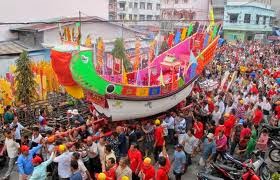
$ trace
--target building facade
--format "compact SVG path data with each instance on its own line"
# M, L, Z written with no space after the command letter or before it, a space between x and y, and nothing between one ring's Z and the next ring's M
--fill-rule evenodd
M275 16L275 11L271 7L269 0L250 1L234 0L228 0L225 7L223 29L224 34L224 38L229 41L239 40L243 41L248 40L262 40L266 39L267 35L272 32L272 21Z
M226 4L227 0L212 0L212 5L214 13L215 22L220 23L224 22L223 21L224 15L224 8Z
M109 3L109 19L112 20L129 20L131 21L138 20L142 21L157 20L160 18L160 0L110 0Z

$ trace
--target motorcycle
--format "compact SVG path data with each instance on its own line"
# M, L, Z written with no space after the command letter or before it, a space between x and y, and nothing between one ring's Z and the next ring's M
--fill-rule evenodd
M234 164L237 166L233 167L235 166L228 166L224 164L215 163L211 163L210 166L211 170L210 173L211 175L215 175L224 179L229 180L239 179L246 180L269 180L271 179L271 175L269 170L267 166L266 165L265 160L260 156L260 152L258 151L253 152L253 153L257 158L258 159L254 162L251 161L253 160L249 160L244 163L241 162L237 160L228 154L225 154L225 157ZM239 168L242 167L242 169Z
M268 154L269 159L274 162L278 162L279 164L280 160L280 141L278 141L272 140L272 144L270 148L270 150Z

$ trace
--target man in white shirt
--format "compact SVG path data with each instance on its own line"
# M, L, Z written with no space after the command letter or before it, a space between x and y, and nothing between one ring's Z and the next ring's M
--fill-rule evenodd
M87 137L87 152L89 157L90 165L89 169L88 170L94 175L96 173L97 173L101 172L102 168L101 169L101 164L98 151L98 147L96 143L94 142L93 141L91 136Z
M3 155L4 151L8 150L7 151L9 159L8 169L6 173L5 174L4 179L8 179L12 171L18 156L18 150L20 147L19 142L18 144L15 140L14 142L13 136L10 130L9 129L5 131L5 135L6 137L4 147L0 153L0 155Z
M216 105L214 110L212 114L212 120L214 120L216 125L218 125L218 123L220 119L222 114L221 113L219 110L219 106L217 105Z
M175 131L174 129L175 127L174 122L175 124L174 119L169 112L166 114L166 116L164 120L165 124L166 123L168 131L168 135L169 139L168 139L170 144L174 144L174 135Z
M220 113L223 114L225 110L225 105L223 101L221 96L219 96L217 104L218 104Z
M20 143L21 141L21 130L25 130L29 132L33 132L32 131L26 128L20 123L19 124L18 119L15 115L13 122L10 124L10 128L14 130L14 137L16 142Z
M186 159L187 161L186 166L188 166L192 164L191 157L194 155L195 151L196 148L198 143L198 139L192 134L194 134L194 130L193 129L189 129L191 130L188 130L187 134L185 134L185 135L182 139L182 145L184 146L184 150L186 154Z
M61 155L58 156L54 158L54 162L58 163L58 174L60 179L65 179L70 178L72 174L71 170L71 166L70 165L73 152L69 152L66 147L65 145L59 145L59 147L58 148L61 154Z

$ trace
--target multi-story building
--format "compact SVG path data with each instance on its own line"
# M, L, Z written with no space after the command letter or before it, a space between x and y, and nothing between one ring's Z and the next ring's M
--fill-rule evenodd
M109 20L116 20L117 18L117 0L109 0Z
M165 21L161 23L161 29L162 29L167 32L173 30L175 26L176 27L180 27L185 26L191 21L197 21L201 23L204 23L210 18L208 17L209 13L209 1L207 0L161 0L161 19L165 20ZM173 20L171 22L167 21L169 20Z
M137 20L143 21L150 20L158 20L160 17L160 0L110 0L109 7L109 11L110 15L115 13L116 13L116 16L111 15L111 19L122 20L132 20L130 21ZM117 6L116 7L116 8L113 7Z
M275 16L275 11L271 7L270 0L258 0L254 1L244 0L228 0L225 7L224 18L223 28L224 34L224 38L229 41L236 40L246 41L244 40L260 40L265 39L268 34L272 32L272 21Z
M212 5L214 13L215 22L220 23L224 22L223 21L224 15L224 8L226 4L227 0L212 0Z

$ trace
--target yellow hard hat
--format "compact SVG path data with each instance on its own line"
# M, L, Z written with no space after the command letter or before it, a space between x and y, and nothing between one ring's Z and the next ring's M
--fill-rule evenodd
M156 119L155 122L156 125L160 125L161 123L159 119Z
M147 165L149 165L151 162L151 158L147 157L144 159L144 164Z
M106 174L102 173L99 173L97 179L100 180L105 180L106 178Z
M129 180L129 177L128 176L124 176L120 179L123 180Z
M63 144L62 144L58 146L58 149L60 153L62 153L66 151L66 146Z
M240 104L244 104L244 100L240 100L240 102L239 100Z
M225 112L224 117L229 117L229 115L230 114L226 113Z

